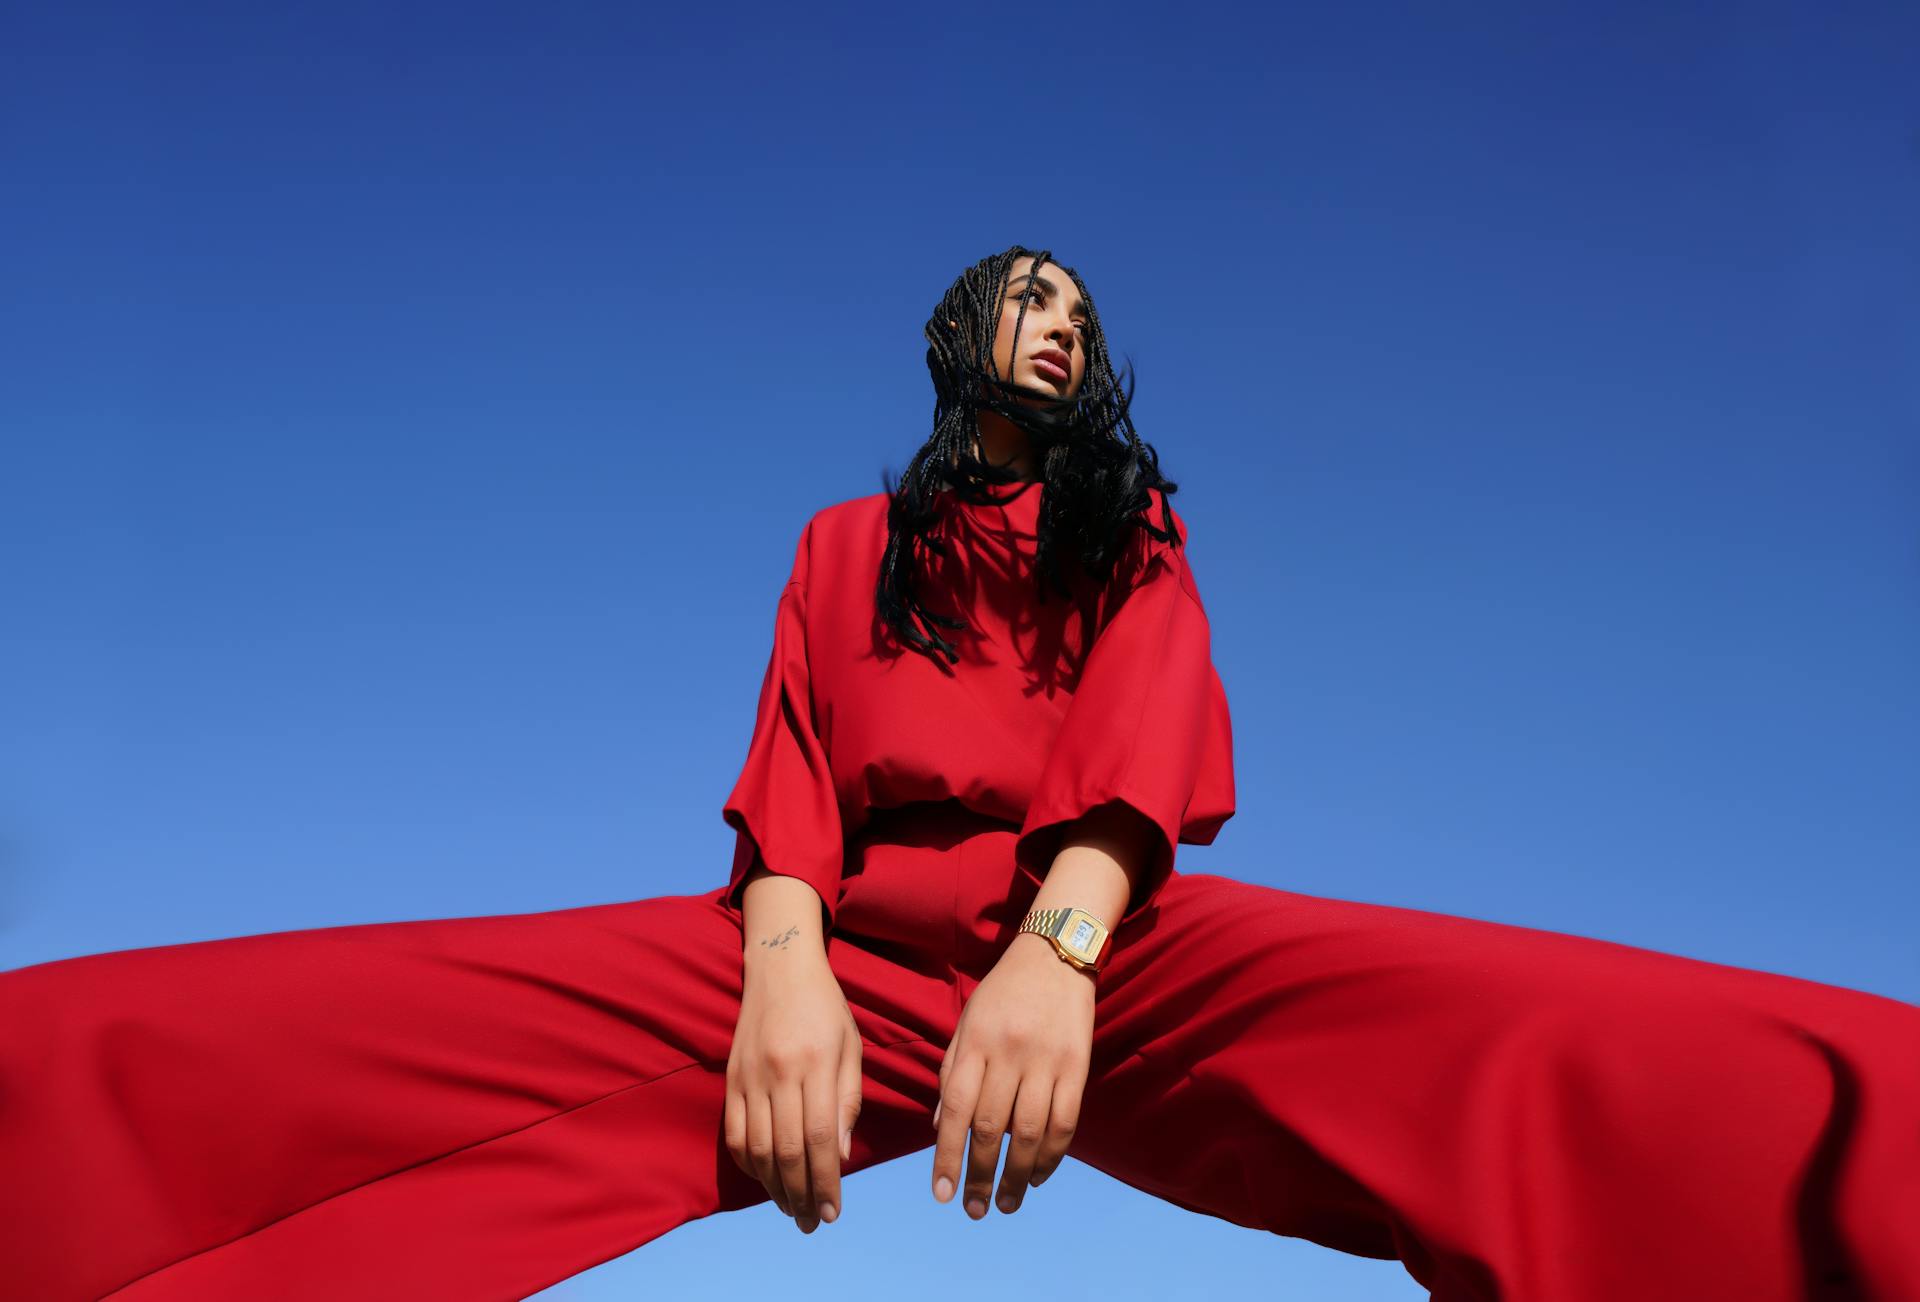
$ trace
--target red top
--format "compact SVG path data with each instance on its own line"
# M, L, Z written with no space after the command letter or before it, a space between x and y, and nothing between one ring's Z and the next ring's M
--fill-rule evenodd
M945 558L934 555L923 598L933 611L966 617L970 628L942 631L961 654L946 672L918 651L898 648L875 612L875 589L887 533L888 493L880 492L823 508L804 527L775 616L773 643L746 760L722 816L739 834L726 903L737 912L746 875L756 863L812 884L832 916L838 904L845 841L879 808L949 799L1019 827L1015 861L1036 883L1044 878L1067 823L1106 801L1126 802L1159 828L1152 855L1117 930L1147 906L1168 878L1178 843L1209 844L1234 810L1230 718L1224 689L1210 658L1210 628L1185 552L1137 528L1104 588L1082 580L1071 603L1055 594L1042 604L1034 585L1036 527L1043 482L996 488L993 504L973 504L942 491L937 530L954 544ZM1162 494L1155 489L1147 519L1160 523ZM1184 544L1187 528L1176 511L1173 522Z

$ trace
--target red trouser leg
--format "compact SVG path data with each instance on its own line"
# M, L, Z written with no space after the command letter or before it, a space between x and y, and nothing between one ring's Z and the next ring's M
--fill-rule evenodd
M1093 1064L1073 1155L1180 1206L1363 1255L1400 1258L1440 1302L1920 1298L1920 1009L1869 994L1552 932L1284 892L1213 876L1176 874L1156 910L1125 931L1101 984ZM716 892L536 914L330 928L97 955L0 973L0 1279L28 1298L516 1299L640 1245L686 1221L767 1197L726 1155L721 1130L725 1062L738 1007L741 934ZM946 814L891 821L887 842L857 850L828 955L863 1036L864 1101L849 1171L928 1147L939 1063L962 1005L1017 928L1034 888L1012 868L1007 827Z
M1091 1082L1073 1156L1191 1210L1369 1256L1400 1259L1438 1302L1670 1302L1920 1298L1920 1008L1864 992L1556 932L1281 891L1212 875L1177 875L1156 910L1121 935L1099 999L1099 1060L1114 1064Z
M475 1300L521 1298L702 1216L767 1200L762 1186L736 1169L723 1144L724 1071L739 1007L742 932L717 891L550 912L313 929L85 956L0 973L0 1294L43 1302L112 1297L118 1302L213 1298ZM863 1036L863 1106L848 1171L929 1146L940 1056L954 1024L952 870L935 849L872 856L871 874L842 910L846 924L888 929L886 954L837 937L829 953Z

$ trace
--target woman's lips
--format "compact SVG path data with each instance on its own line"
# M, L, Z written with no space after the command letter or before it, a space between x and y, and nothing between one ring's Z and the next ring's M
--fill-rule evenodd
M1067 371L1051 360L1041 357L1035 357L1033 361L1034 366L1044 375L1049 378L1064 382L1070 378Z

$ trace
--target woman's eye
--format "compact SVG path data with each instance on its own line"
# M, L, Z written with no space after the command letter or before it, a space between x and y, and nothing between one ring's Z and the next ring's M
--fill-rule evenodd
M1029 292L1033 306L1043 309L1046 305L1046 293L1043 289L1036 287ZM1073 323L1076 329L1084 333L1091 331L1088 321L1076 319ZM1012 301L1017 301L1019 296L1016 294L1012 296Z

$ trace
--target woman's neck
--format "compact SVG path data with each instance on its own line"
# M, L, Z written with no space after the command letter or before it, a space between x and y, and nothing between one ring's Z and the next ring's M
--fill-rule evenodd
M1034 464L1027 435L1005 417L991 410L982 410L977 415L978 439L975 453L989 464L1013 470L1022 481L1037 478L1039 468Z

